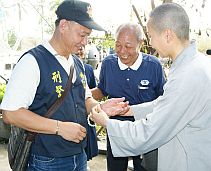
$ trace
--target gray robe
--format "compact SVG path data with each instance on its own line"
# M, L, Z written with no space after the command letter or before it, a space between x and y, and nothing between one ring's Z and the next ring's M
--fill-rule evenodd
M154 101L134 106L132 108L136 121L132 122L126 121L122 122L115 120L109 120L107 123L107 132L111 143L112 151L114 156L135 156L139 154L143 154L153 149L158 148L158 171L211 171L211 61L201 53L197 52L195 42L191 42L188 48L183 50L173 63L169 73L168 80L164 87L164 94Z

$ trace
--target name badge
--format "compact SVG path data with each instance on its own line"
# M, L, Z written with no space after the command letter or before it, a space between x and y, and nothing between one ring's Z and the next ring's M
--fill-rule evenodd
M137 87L140 89L148 89L149 87L148 88L149 82L148 80L141 80L140 83L141 84Z

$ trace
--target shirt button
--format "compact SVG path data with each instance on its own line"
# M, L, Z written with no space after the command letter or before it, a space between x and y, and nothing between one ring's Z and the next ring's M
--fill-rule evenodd
M78 105L76 103L75 107L78 108Z
M129 71L130 69L131 68L126 69Z
M131 79L127 78L127 82L128 81Z

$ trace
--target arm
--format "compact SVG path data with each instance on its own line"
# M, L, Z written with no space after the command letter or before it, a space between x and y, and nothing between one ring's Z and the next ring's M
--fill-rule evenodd
M102 100L104 96L102 92L99 88L96 87L96 88L91 89L92 95L94 99L98 100Z
M140 104L131 106L131 112L133 117L134 115L135 120L138 120L142 118L146 118L146 115L152 113L153 111L153 109L157 101L157 99L153 101Z
M143 154L156 148L159 147L160 143L164 143L169 135L171 130L171 128L167 128L162 125L166 125L161 121L159 121L163 119L160 112L154 110L152 114L146 115L146 118L141 119L134 121L136 122L113 120L115 119L109 119L106 113L99 108L93 108L91 118L93 120L98 124L103 126L107 128L107 134L109 138L112 149L113 155L116 157L133 156ZM136 105L137 109L141 109L141 105ZM168 114L167 110L164 114ZM162 127L165 128L163 131Z
M108 119L104 113L98 109L92 112L92 117L94 121L99 120L106 127L109 138L111 144L113 155L117 157L132 156L146 153L147 152L159 147L166 143L173 138L192 120L200 111L196 111L196 106L198 105L198 101L193 99L200 99L200 91L201 91L197 83L197 79L198 77L194 77L195 80L189 80L190 84L186 84L188 76L182 79L176 80L169 80L169 84L166 87L164 95L159 97L154 106L152 113L146 115L146 118L141 119L134 122L126 121L122 122L117 120L112 119ZM192 92L196 92L194 96ZM186 81L182 80L186 78Z
M57 125L57 121L55 120L45 118L39 115L28 110L27 108L32 104L40 78L39 72L39 68L37 63L33 56L26 54L18 63L15 68L12 74L6 89L5 95L1 105L1 107L3 110L3 118L6 123L9 123L27 130L40 133L52 134L56 134ZM85 128L78 124L73 123L69 122L62 122L58 121L59 130L59 134L65 139L70 141L79 142L79 139L84 138L86 134ZM76 129L71 129L74 127ZM25 70L21 69L24 68Z
M18 127L20 127L29 131L40 133L49 134L55 134L56 132L56 120L48 119L34 113L24 108L19 109L14 111L3 110L3 119L5 123L17 126Z
M134 116L135 120L138 120L142 118L146 118L146 115L151 113L153 112L153 108L155 105L157 101L157 99L151 102L148 102L140 104L130 106L130 110L129 108L128 112L124 113L119 113L116 115L127 116ZM98 124L103 125L105 125L105 123L100 123L100 122L98 123L97 119L96 117L96 121Z
M56 130L57 132L58 131L58 135L62 136L64 139L78 143L86 137L86 129L80 125L72 122L63 122L55 120L46 118L32 112L26 109L22 108L14 111L11 111L3 110L3 118L4 122L8 123L32 132L47 134L56 134ZM58 130L57 130L57 126L58 126Z
M101 107L101 109L105 112L110 116L112 116L116 115L120 113L124 113L128 112L129 108L128 103L130 102L124 102L125 98L124 97L122 98L115 98L109 99L99 105L99 102L98 102L91 97L89 98L87 98L85 102L86 103L86 107L88 114L91 112L92 108L96 107L97 105Z
M87 98L85 102L86 108L88 115L90 113L92 108L100 103L91 97L90 97L88 98Z

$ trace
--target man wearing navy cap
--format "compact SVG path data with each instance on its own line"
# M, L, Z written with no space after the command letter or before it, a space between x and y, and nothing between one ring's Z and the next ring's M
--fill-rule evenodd
M86 143L87 113L89 113L92 107L99 103L93 99L87 84L83 66L78 58L71 54L76 54L79 50L87 44L88 37L93 29L103 31L103 28L94 22L92 18L90 4L85 2L73 0L67 0L60 4L56 12L58 18L55 23L56 27L53 35L51 39L25 53L17 64L11 77L3 100L1 106L3 113L3 118L5 122L25 129L37 133L31 149L31 153L27 170L32 171L71 171L75 170L79 171L83 171L87 170L87 159L84 150ZM70 68L72 64L74 67L72 82L72 86L60 107L52 114L50 119L43 117L55 101L62 96L70 73ZM121 102L125 99L121 98L108 101L101 105L107 112L114 112L121 111L128 108ZM109 108L109 106L114 107L116 108Z
M58 18L58 20L65 19L69 21L74 21L83 26L88 28L92 30L92 29L101 31L105 31L102 27L95 22L92 17L92 9L90 4L82 1L72 0L67 0L62 3L61 3L56 11L56 14Z
M211 55L211 49L208 49L206 52L207 55Z

